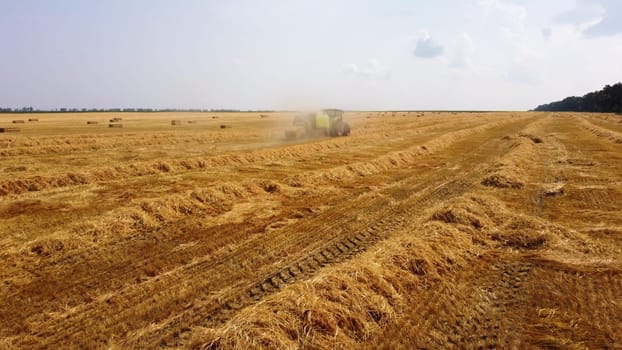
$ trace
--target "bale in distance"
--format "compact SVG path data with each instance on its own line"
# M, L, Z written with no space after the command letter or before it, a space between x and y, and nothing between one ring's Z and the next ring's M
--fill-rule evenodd
M0 128L0 133L18 132L21 130L18 128Z

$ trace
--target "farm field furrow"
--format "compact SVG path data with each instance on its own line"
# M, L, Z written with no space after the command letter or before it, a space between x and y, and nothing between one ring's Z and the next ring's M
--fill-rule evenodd
M622 345L618 330L622 328L622 149L619 116L563 113L347 112L344 117L353 127L349 137L285 140L293 113L186 113L123 113L123 131L85 124L88 119L105 124L114 114L41 114L37 125L26 124L22 133L0 134L0 311L0 348L240 348L502 348L559 347L615 348ZM174 127L169 120L182 119L186 124ZM1 125L13 117L0 115Z

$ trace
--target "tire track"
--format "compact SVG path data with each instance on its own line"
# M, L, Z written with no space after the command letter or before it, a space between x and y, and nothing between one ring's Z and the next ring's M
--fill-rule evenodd
M134 235L127 236L122 240L127 244L133 244L134 239L140 239L144 236L149 236L151 232L142 232L138 231L138 236ZM52 262L56 265L62 264L73 261L79 260L74 253L64 258L64 260L56 260ZM165 240L160 242L166 244L168 239L173 239L176 237L170 236L165 236L160 238L160 240ZM120 242L117 240L115 240L114 245L115 245L114 249L118 250L123 248L119 246ZM165 222L161 228L166 229L167 225L173 224L175 222ZM37 269L40 273L43 267L39 265ZM86 251L82 254L90 255L90 251ZM99 276L91 276L91 279L95 279ZM143 259L144 262L149 259ZM193 213L189 213L187 214L193 215ZM188 197L192 197L192 193L191 195ZM119 220L116 217L115 220Z
M123 249L123 245L133 245L136 239L153 239L151 231L140 232L139 230L138 235L139 236L133 235L128 236L119 243L119 240L115 240L114 245L115 252ZM74 261L81 261L80 257L74 253L59 260L54 260L52 264L56 265L70 263ZM166 235L158 238L158 244L165 245L178 237ZM168 253L165 252L160 255L144 258L134 266L143 266L146 262L155 258L159 259ZM93 273L89 273L89 278L73 284L82 284L94 280L101 279L101 276L93 275ZM125 265L118 267L120 268L119 272L124 274L129 272L132 267ZM174 225L174 222L165 222L163 226L157 232L165 232L168 225ZM208 229L207 234L214 230L219 236L223 236L219 231L223 228L217 227L213 229ZM91 255L90 249L81 253L86 257ZM40 265L36 267L38 274L45 268ZM110 273L110 269L106 269L106 274Z
M622 323L622 275L620 271L600 268L589 268L575 267L551 261L539 261L539 266L533 268L529 283L530 287L525 297L529 302L529 309L525 310L525 331L527 335L524 346L551 347L579 345L589 348L615 348L622 340L619 330Z
M153 260L159 260L164 259L168 252L164 251L158 255L146 257L143 257L138 263L128 264L120 264L108 268L101 274L93 273L93 271L83 271L88 274L86 278L83 278L68 285L64 281L63 288L71 293L68 295L81 294L90 289L94 281L99 285L104 285L108 282L115 281L122 275L132 276L135 271L148 265ZM152 240L157 240L158 247L164 247L175 240L177 236L165 234L168 226L164 225L161 230L157 230L162 234L157 238L153 237L152 232L145 231L141 234L145 239ZM222 227L217 227L209 230L205 234L212 232L222 237L228 236L222 243L228 243L236 241L240 235L237 228L233 227L229 229L225 227L224 230L229 232L222 232ZM67 263L72 264L76 262L84 260L93 254L88 250L83 252L84 258L71 254L60 260L53 261L54 266ZM125 245L134 246L137 236L129 236L121 242L115 241L114 250L117 251L123 249ZM20 294L24 294L24 290L20 290L13 293L13 296L9 296L9 299ZM37 266L35 272L40 275L44 269L42 266ZM208 251L214 249L207 246L202 245L201 248L209 248ZM244 234L246 237L251 236L252 232ZM202 254L200 250L192 252L198 254ZM143 276L140 272L137 277ZM33 298L39 293L35 292Z
M423 323L427 326L420 330L422 337L414 346L418 348L479 349L517 349L523 346L520 336L522 332L519 325L510 316L509 311L519 308L523 301L521 290L527 279L532 267L531 263L518 256L510 256L496 255L501 252L492 252L474 269L466 270L451 282L447 282L440 290L435 290L427 297L432 298L436 295L443 296L439 303L423 303L424 307L416 309L415 313L421 313L423 321L429 318L433 321Z
M402 203L397 210L385 215L375 224L364 230L341 240L333 241L299 260L272 273L265 277L259 282L247 287L239 294L223 301L224 305L192 313L206 314L210 315L201 322L187 320L174 322L176 325L167 325L173 331L163 332L167 335L160 338L161 346L171 343L172 346L180 346L179 339L184 337L182 333L176 330L183 328L182 324L191 324L206 327L215 327L229 319L235 313L245 307L253 304L267 296L281 289L285 285L311 276L323 266L343 261L364 250L379 240L388 238L391 233L408 224L409 220L418 215L431 204L450 199L463 194L470 190L481 176L483 168L476 166L457 176L453 174L452 179L439 184L435 187L429 185L422 195L412 197ZM482 164L481 160L490 157L490 148L499 151L497 140L493 140L494 147L490 144L492 140L488 140L478 146L470 156L462 160L466 164ZM132 347L143 347L154 343L155 339L145 343L143 338L139 343L130 343ZM429 177L433 179L447 179L447 175L438 173Z
M204 321L205 315L213 315L214 322L222 322L236 310L247 302L254 302L288 283L311 275L325 264L333 264L352 256L389 234L396 225L402 225L424 208L426 204L461 194L471 186L470 182L456 180L446 181L448 175L455 174L455 170L442 169L431 174L424 179L414 178L400 185L409 191L413 185L426 186L423 194L412 194L420 203L408 202L402 213L391 212L384 198L371 203L365 197L359 201L348 202L346 206L322 215L310 222L303 222L273 235L268 242L245 242L232 254L226 254L216 259L207 258L160 276L149 285L135 285L104 301L90 304L85 308L79 308L64 316L42 323L29 339L24 339L22 346L51 346L71 339L72 333L78 333L86 326L101 322L100 329L128 329L128 325L116 324L119 319L159 319L153 315L141 315L134 312L171 293L178 296L157 307L164 310L171 306L170 312L185 310L169 319L151 335L142 333L129 343L139 347L159 343L158 339L173 339L188 325ZM238 266L234 263L238 257L255 257L248 263L266 265L273 257L261 255L269 251L285 251L293 248L305 254L303 259L294 257L277 269L269 268L270 272L256 282L250 284L240 280ZM464 141L480 145L480 149L460 161L469 170L491 157L491 150L498 151L498 140L475 140ZM371 232L354 230L344 232L341 228L355 219L343 217L343 213L356 212L358 205L369 211L377 208L377 215L358 225L363 227L369 222L378 221L378 225L369 227ZM327 243L319 242L311 243L315 237L336 237ZM305 235L300 232L315 232L320 222L324 224L322 231L311 235ZM522 127L527 121L514 121L513 127ZM228 286L225 290L215 290L213 285ZM496 127L497 132L505 132L506 125ZM184 284L184 291L175 291L180 284ZM471 177L476 180L481 174L476 174ZM203 300L196 300L196 295L201 295ZM129 300L142 300L137 304ZM103 302L108 308L100 308ZM457 177L464 178L464 172ZM310 257L305 251L313 253ZM435 182L438 186L429 186ZM373 230L382 233L376 235Z
M571 185L568 199L573 201L573 206L580 210L616 211L620 210L617 199L620 195L618 188L611 183L619 181L620 177L615 177L615 172L610 171L607 167L617 167L620 163L620 158L616 156L618 153L616 145L612 144L606 139L593 132L586 126L589 122L584 118L573 118L569 120L558 120L553 129L561 135L571 135L555 139L567 149L568 155L565 164L560 164L564 169L568 183Z
M582 127L598 137L609 140L611 143L618 144L622 144L622 133L614 131L609 128L594 124L589 121L584 117L578 117Z
M391 233L408 224L410 218L419 214L428 203L451 198L458 196L468 190L473 185L460 181L450 181L415 199L411 199L410 203L402 205L398 211L382 211L368 228L353 232L341 237L338 235L333 239L306 253L301 257L267 274L257 282L244 285L240 285L221 297L209 300L203 305L199 305L167 322L153 334L149 336L142 334L139 338L122 345L134 348L149 347L154 344L178 346L183 334L190 330L187 325L197 325L213 327L222 324L243 308L251 305L276 292L289 283L309 278L316 274L322 267L342 262L367 249L379 240L387 238ZM383 206L370 206L379 208Z

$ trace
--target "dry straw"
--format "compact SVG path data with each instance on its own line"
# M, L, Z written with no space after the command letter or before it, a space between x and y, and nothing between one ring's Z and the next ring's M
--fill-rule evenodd
M468 268L485 252L500 249L492 260L501 260L500 254L514 254L515 249L527 252L542 252L555 246L557 252L565 250L573 254L584 249L589 238L534 217L515 214L493 197L467 194L430 209L423 221L414 222L394 234L392 238L379 244L374 249L338 266L323 269L320 274L310 280L296 283L244 310L220 328L195 328L192 333L192 347L204 349L240 349L255 348L268 349L301 348L317 349L334 348L354 349L363 347L404 348L418 344L423 346L432 338L437 346L450 346L449 334L418 333L429 327L430 315L415 314L411 306L424 302L417 297L439 288L434 302L449 308L462 291L452 287L452 276Z

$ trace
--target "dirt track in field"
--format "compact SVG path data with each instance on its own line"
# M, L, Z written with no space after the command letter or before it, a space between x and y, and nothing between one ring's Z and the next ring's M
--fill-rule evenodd
M104 128L112 114L52 114L39 116L39 122L25 125L20 133L0 134L0 348L336 348L622 348L622 206L622 117L610 115L520 113L349 112L344 117L352 126L351 137L288 141L281 138L292 116L286 113L260 114L123 114L123 130ZM99 126L86 126L87 120L102 120ZM170 119L183 120L182 126L170 126ZM0 115L0 124L9 123L12 117Z

